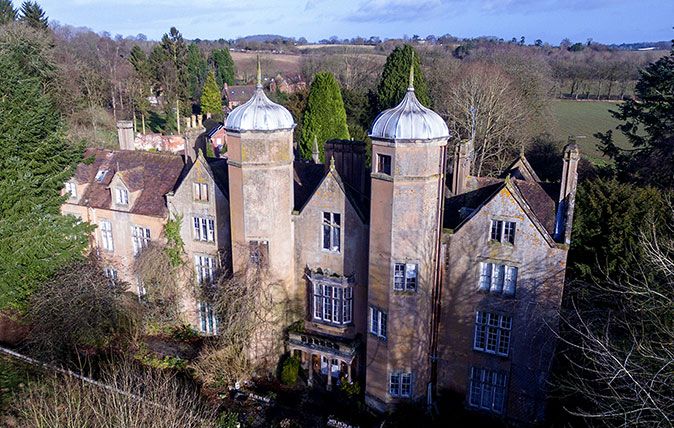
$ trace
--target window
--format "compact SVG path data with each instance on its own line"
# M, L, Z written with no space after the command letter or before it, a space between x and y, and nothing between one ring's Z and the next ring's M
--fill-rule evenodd
M469 404L474 407L483 409L497 413L502 413L505 406L506 382L506 373L495 371L483 368L472 367L470 373Z
M353 290L351 285L343 285L331 283L324 283L317 280L313 285L313 319L339 325L351 323L352 319L353 299Z
M406 263L394 263L394 290L399 291L412 291L416 290L417 285L418 269L417 264Z
M491 220L491 229L490 240L505 243L514 244L515 237L516 223L514 222L498 220Z
M129 201L129 197L128 192L126 189L121 188L117 188L115 189L116 199L116 203L120 205L128 205Z
M193 217L193 226L194 238L195 240L213 242L214 240L214 233L215 227L213 219L197 217Z
M381 174L391 175L391 155L377 154L377 172Z
M199 201L209 201L208 184L204 183L203 183L193 183L193 196L194 200Z
M104 180L107 174L108 170L106 170L100 169L102 170L98 170L96 174L95 179L98 183L102 183Z
M374 307L370 306L369 311L369 332L372 334L381 338L386 339L387 331L387 314Z
M268 241L249 241L250 256L250 260L253 265L258 267L267 265L268 257Z
M132 233L133 251L134 255L138 255L142 250L144 248L148 246L150 239L150 229L148 228L137 226L132 226Z
M112 226L110 221L106 220L102 220L100 223L101 239L102 245L105 250L112 251L114 250L112 232Z
M512 324L512 317L505 315L492 313L484 311L478 311L476 313L474 345L473 349L503 356L508 356Z
M205 334L213 335L217 334L218 325L217 318L211 304L210 303L200 302L198 306L200 325L200 331Z
M519 268L511 266L486 262L482 262L480 265L480 278L478 288L481 291L488 291L497 294L502 294L508 296L514 296L516 288L518 269Z
M213 280L214 276L214 271L215 263L214 258L208 256L196 255L195 258L195 266L197 282L199 284L211 284Z
M136 276L136 280L137 292L139 299L140 300L141 300L147 295L147 291L145 287L144 283L141 277L140 276Z
M105 276L110 279L110 280L113 284L117 281L118 277L118 273L117 270L112 267L105 267L104 270L104 276Z
M339 213L323 212L322 232L323 238L323 249L334 252L339 252L341 247L340 242L341 237L340 233L341 229L341 216Z
M412 374L408 373L392 372L389 378L389 395L393 397L399 397L408 398L411 396Z
M65 189L66 193L70 199L78 198L77 197L77 186L75 183L71 182L66 182L65 185Z

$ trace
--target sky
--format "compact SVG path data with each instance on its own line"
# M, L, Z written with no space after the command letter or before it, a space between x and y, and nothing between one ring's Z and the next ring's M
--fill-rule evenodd
M494 36L507 39L524 37L530 43L537 39L556 45L564 38L584 42L589 38L602 43L615 43L670 40L674 38L674 0L205 0L193 1L163 0L38 0L51 20L64 24L88 27L97 32L105 31L126 36L142 33L150 39L158 39L172 26L176 26L187 39L228 39L257 34L277 34L316 41L334 36L344 39L357 36L391 38L449 34L459 37Z

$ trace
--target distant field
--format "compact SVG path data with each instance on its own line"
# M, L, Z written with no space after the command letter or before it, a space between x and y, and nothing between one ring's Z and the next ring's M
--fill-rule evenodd
M617 107L617 103L611 102L577 101L569 100L554 100L551 106L553 115L557 123L553 133L558 139L566 141L569 136L575 136L583 154L588 158L594 161L606 161L596 146L599 141L592 135L598 132L604 132L610 129L614 130L614 139L619 146L625 147L629 144L622 134L614 128L619 122L610 115L609 110L613 110Z
M293 54L283 54L261 53L260 58L262 70L265 76L273 76L280 72L283 75L294 75L300 73L301 65L300 60L302 56ZM249 80L254 78L256 71L257 52L231 52L231 55L236 65L238 78L244 80Z

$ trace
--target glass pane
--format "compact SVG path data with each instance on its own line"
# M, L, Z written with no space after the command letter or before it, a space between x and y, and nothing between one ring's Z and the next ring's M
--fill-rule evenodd
M330 250L331 245L330 244L330 226L324 224L323 229L323 249Z

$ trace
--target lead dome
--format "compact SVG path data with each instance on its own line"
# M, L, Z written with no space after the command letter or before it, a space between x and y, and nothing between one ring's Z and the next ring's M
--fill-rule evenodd
M422 105L416 97L413 84L414 78L413 65L410 70L409 84L406 95L397 106L380 113L374 121L370 135L371 138L391 140L429 140L445 138L449 138L449 131L446 123L438 114Z

